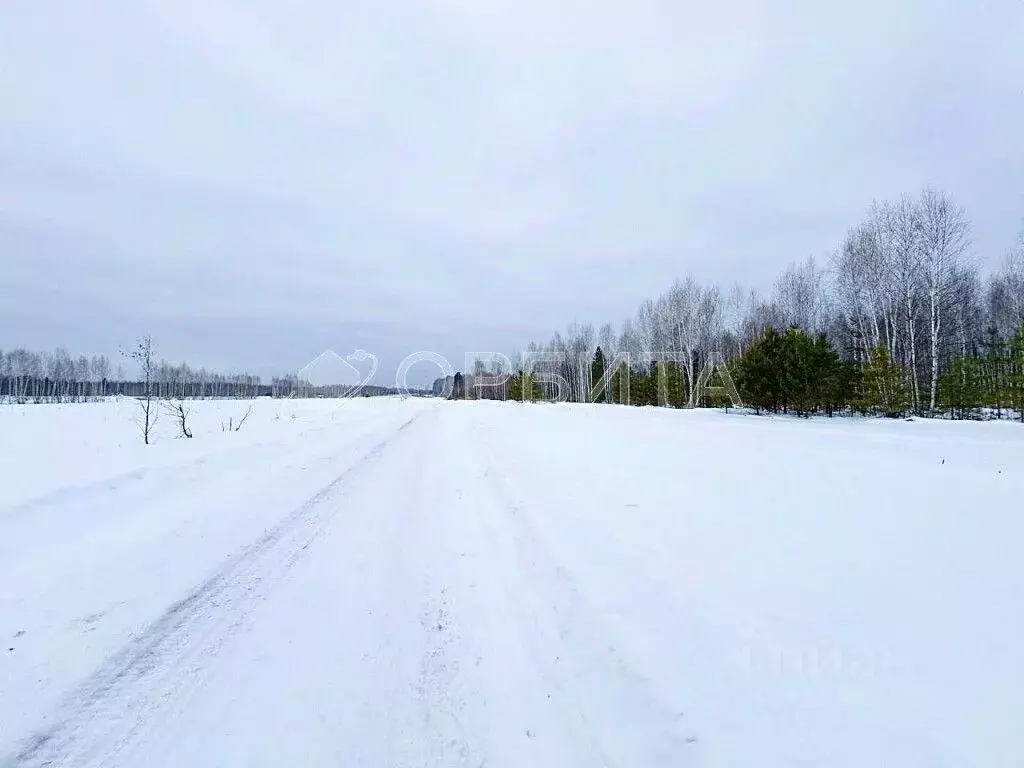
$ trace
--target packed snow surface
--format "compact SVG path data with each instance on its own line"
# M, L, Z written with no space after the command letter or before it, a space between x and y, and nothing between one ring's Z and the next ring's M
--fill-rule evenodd
M249 406L238 402L195 402L193 440L173 439L173 424L163 415L154 445L141 445L132 402L0 407L0 766L150 767L263 766L711 767L1021 766L1024 699L1024 428L1020 424L768 418L715 412L388 398L335 401L257 401L240 431L225 431Z

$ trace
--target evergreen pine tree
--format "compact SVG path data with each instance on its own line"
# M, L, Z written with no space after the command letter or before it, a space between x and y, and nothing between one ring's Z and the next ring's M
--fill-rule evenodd
M861 373L860 366L853 362L845 361L840 361L834 380L833 398L831 404L832 410L829 415L833 412L853 407L856 396L861 384L860 379Z
M899 417L905 413L909 403L900 367L892 362L887 348L883 345L872 350L870 358L861 368L861 391L858 403L863 411L877 413L891 417Z
M519 371L510 375L507 383L508 399L514 401L523 401L523 372Z
M980 363L974 357L958 356L951 360L940 381L940 403L944 409L948 410L951 418L960 419L972 418L981 404L983 391L982 370Z
M993 325L986 330L985 351L985 356L982 362L982 396L984 404L995 408L997 418L1002 418L1002 412L1008 403L1007 374L1010 363L1009 356L1009 347L1000 337L998 331Z
M521 370L510 376L508 383L509 399L522 402L533 401L539 400L543 398L543 392L537 379L535 374L528 374Z
M649 371L641 367L631 368L623 374L629 376L629 388L630 404L640 406L655 404L655 395L656 389Z
M701 404L708 407L729 409L734 403L727 390L727 378L723 374L723 366L728 377L734 386L739 375L739 360L731 363L719 362L710 376L705 382L705 388L702 394L703 400ZM681 388L685 386L685 373L680 367L679 374ZM680 391L681 402L685 405L687 401L685 388Z
M1024 423L1024 324L1022 324L1010 342L1007 358L1008 362L1006 374L1007 398L1009 404L1017 411L1022 423Z
M606 371L606 363L604 354L600 346L598 346L591 367L591 386L596 387L600 382ZM595 402L601 403L606 402L605 390L602 388L596 398Z
M808 415L816 409L819 372L816 368L816 356L814 352L814 344L808 335L796 326L791 326L783 337L782 371L781 369L783 404L784 410L791 410L798 415Z
M611 396L614 403L627 405L633 403L632 384L632 377L630 368L624 363L620 363L616 369L612 376Z
M685 375L680 365L674 361L669 361L663 364L662 375L664 379L664 392L668 406L678 408L686 406L688 402L685 383Z
M774 328L768 327L761 336L750 345L739 362L737 369L736 383L744 402L753 407L757 413L763 410L776 412L781 409L784 401L783 390L783 338Z
M656 361L651 360L646 372L644 394L645 392L645 404L655 406L663 406L667 405L663 392L664 387L664 383L661 377L660 364Z
M812 389L810 401L815 411L821 411L831 416L848 401L851 368L843 364L837 351L824 334L818 334L809 347Z

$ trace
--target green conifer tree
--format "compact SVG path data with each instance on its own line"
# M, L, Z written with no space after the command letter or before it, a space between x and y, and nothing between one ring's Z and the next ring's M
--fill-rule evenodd
M984 404L995 409L997 418L1002 418L1002 411L1008 405L1007 374L1010 363L1009 356L1009 347L1000 337L998 331L993 325L986 330L985 349L985 356L981 362L982 384L982 398Z
M909 404L906 387L900 367L892 362L888 349L883 345L872 350L869 360L861 366L861 391L858 403L863 411L876 413L891 417L904 416Z
M940 381L940 405L950 413L950 417L956 419L967 419L975 415L982 402L983 386L982 369L978 359L965 356L957 356L950 361Z
M844 366L837 351L824 334L819 334L812 342L809 351L811 357L810 366L812 386L811 402L815 411L823 412L830 416L842 408L848 398L849 374L850 370L848 366Z
M524 388L524 383L526 376L522 370L520 370L510 375L507 384L508 396L508 400L524 402L527 398Z
M1010 406L1018 412L1021 422L1024 423L1024 324L1022 324L1009 344L1007 369L1006 374L1007 399Z
M618 404L631 404L633 401L631 369L625 363L620 363L613 374L612 381L612 400Z
M641 406L653 404L655 388L651 377L648 371L642 367L636 366L624 371L622 375L629 377L629 400L631 405Z
M596 387L600 382L606 371L606 363L604 353L600 346L598 346L591 366L591 386ZM606 402L606 396L603 387L596 398L595 402L601 403Z
M763 411L778 412L783 406L784 399L783 368L783 338L774 328L768 327L761 336L750 345L739 362L737 369L736 383L744 402L754 408L756 412Z

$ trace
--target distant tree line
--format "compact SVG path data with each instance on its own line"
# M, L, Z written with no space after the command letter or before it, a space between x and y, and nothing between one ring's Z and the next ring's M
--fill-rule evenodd
M511 372L481 361L466 375L460 396L502 399L556 399L670 406L724 404L719 396L706 393L701 377L710 371L720 385L723 374L732 379L744 403L760 411L800 414L855 412L896 417L908 414L973 418L983 414L1024 418L1024 234L994 272L985 278L971 256L970 224L966 212L945 193L928 187L918 195L872 204L861 222L851 228L824 267L812 259L788 266L767 297L735 287L729 290L702 285L692 277L677 280L663 295L646 301L621 327L574 324L545 343L532 343L511 361Z
M24 403L33 402L79 402L113 396L142 397L146 392L146 382L134 365L128 374L124 362L114 366L107 356L73 356L64 348L60 347L52 352L34 352L19 348L8 351L0 350L0 400ZM155 398L166 399L248 398L272 394L272 387L262 384L260 377L248 374L222 375L203 368L195 369L186 364L176 364L160 361L154 365L151 387Z
M248 399L258 397L341 397L351 393L351 388L315 386L295 376L275 377L265 384L259 376L246 373L221 374L183 363L173 364L163 360L153 362L148 381L133 352L115 366L107 356L74 356L61 346L52 352L35 352L19 348L6 351L0 348L0 402L27 403L62 402L83 402L116 396L141 398L150 396L159 400L222 399ZM376 386L366 386L358 393L367 396L393 394L396 389Z

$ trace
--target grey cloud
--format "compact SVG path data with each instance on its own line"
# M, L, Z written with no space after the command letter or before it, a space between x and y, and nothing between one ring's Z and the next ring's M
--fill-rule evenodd
M158 317L168 346L225 366L293 368L318 346L385 347L389 359L432 346L456 357L466 347L513 345L573 320L617 321L685 271L705 280L764 288L789 261L828 254L871 201L935 184L948 189L971 213L978 259L993 265L1010 245L1024 213L1024 144L1017 138L1024 113L1024 8L1018 2L833 4L736 0L713 5L650 0L620 5L530 0L413 0L397 5L160 0L33 3L13 0L0 27L0 164L0 260L5 268L3 345L61 343L73 327L82 351L100 351L147 317ZM123 323L82 327L75 319L85 306ZM206 317L216 330L198 334Z

